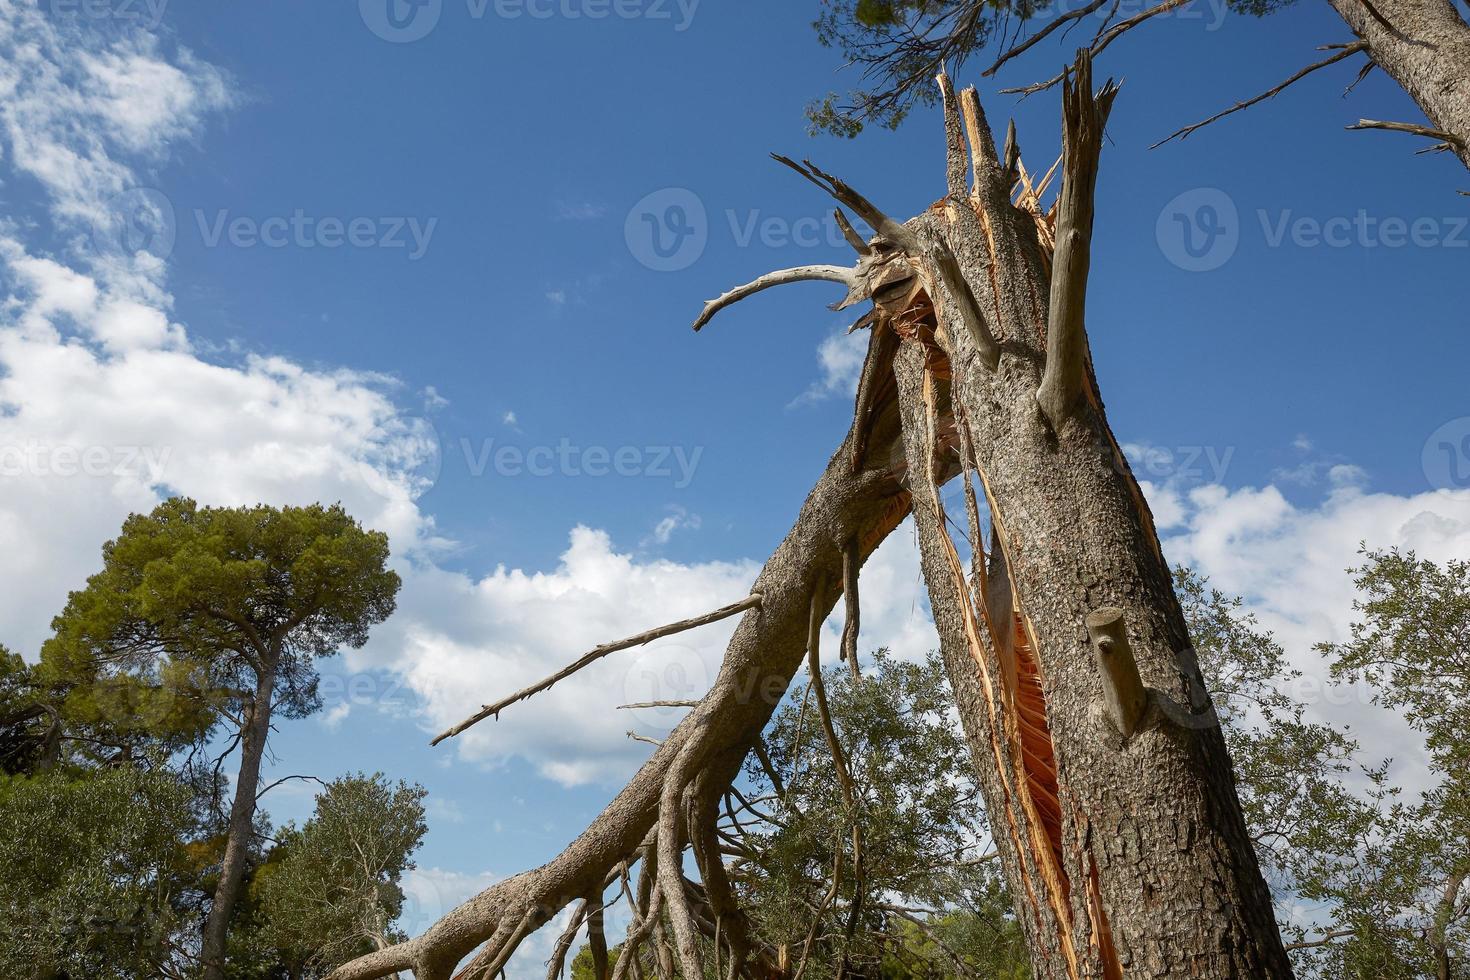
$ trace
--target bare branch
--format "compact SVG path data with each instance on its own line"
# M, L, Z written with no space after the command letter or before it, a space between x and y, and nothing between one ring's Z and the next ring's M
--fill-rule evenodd
M1089 269L1095 186L1104 130L1117 88L1110 79L1094 96L1092 89L1092 55L1087 49L1079 51L1074 68L1075 79L1064 83L1063 100L1065 158L1056 225L1056 238L1050 289L1046 365L1036 399L1055 431L1059 430L1081 394L1084 382L1086 348L1085 301Z
M899 222L894 220L839 178L823 172L807 159L800 163L779 154L771 153L772 158L797 172L853 211L873 228L878 235L893 245L912 254L916 243L912 232Z
M1103 32L1088 50L1091 56L1096 57L1114 41L1123 34L1147 20L1184 5L1190 0L1162 0L1164 1L1120 22ZM1067 73L1065 71L1047 80L1027 86L1000 90L1002 94L1018 94L1024 97L1054 87L1063 81Z
M762 595L754 593L740 601L700 616L664 626L621 640L599 646L568 666L545 679L481 710L433 739L431 746L459 734L488 717L496 716L507 707L543 691L600 659L615 652L649 643L660 638L719 621L760 605Z
M692 708L697 706L700 702L691 700L662 700L660 701L651 701L626 704L616 706L616 710L635 709L664 708Z
M1195 131L1236 112L1240 111L1272 98L1299 80L1318 70L1329 66L1368 49L1368 42L1360 40L1346 45L1329 57L1303 68L1276 86L1250 99L1242 101L1206 119L1180 129L1149 147L1154 149L1176 138L1183 140ZM1370 59L1365 71L1374 64Z
M1000 56L993 65L981 73L983 77L991 77L1007 62L1022 54L1047 37L1056 30L1069 22L1077 20L1089 15L1101 8L1108 0L1093 0L1089 4L1074 11L1069 12L1055 19L1023 42L1012 47Z
M563 972L566 957L590 908L590 902L584 899L575 910L566 928L559 937L551 957L548 962L547 980L558 980Z
M852 225L844 212L839 208L834 210L834 217L845 239L859 255L870 255L872 250L868 243L860 236Z
M328 785L318 777L311 775L292 775L284 777L273 782L258 792L256 798L257 802L270 791L285 782L296 779L312 781L324 787Z
M844 308L862 297L852 298L852 293L857 284L856 274L852 268L829 265L809 265L780 270L765 274L750 282L735 288L708 302L694 324L694 331L699 331L721 310L752 295L773 287L801 281L827 281L840 283L848 287L849 295L835 308Z
M1433 139L1457 148L1463 150L1467 147L1466 141L1455 134L1412 123L1361 119L1355 124L1345 128L1349 130L1363 130L1374 129L1401 132Z
M631 730L625 733L629 739L653 745L657 747L662 745L661 741L651 737L642 735Z
M845 618L842 636L841 658L847 662L855 683L862 679L858 663L858 641L860 626L859 569L860 560L858 543L855 539L847 541L843 550L843 589L845 604Z

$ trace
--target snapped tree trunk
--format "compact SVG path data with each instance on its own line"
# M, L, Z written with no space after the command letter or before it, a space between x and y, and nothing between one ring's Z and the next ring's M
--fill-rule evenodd
M853 241L858 263L844 275L822 274L849 287L842 305L872 298L871 329L899 339L877 370L895 382L923 572L996 843L1039 978L1054 980L1133 977L1290 978L1268 891L1246 832L1225 744L1208 702L1147 506L1108 425L1091 370L1084 316L1097 166L1115 86L1092 90L1090 54L1084 50L1063 80L1063 159L1057 203L1045 214L1021 168L1013 131L998 154L973 88L957 100L945 76L938 79L945 112L947 194L925 213L901 225L844 182L812 166L777 157L862 217L878 233L871 242ZM965 473L969 538L979 553L982 521L992 528L991 554L967 577L938 488L956 471ZM757 289L806 276L802 269L769 274L710 303L698 323Z
M715 685L587 831L547 866L502 882L454 910L421 937L341 966L328 980L369 980L412 967L419 980L444 980L461 957L485 943L460 978L494 978L523 939L563 908L607 888L610 870L641 855L644 879L620 965L636 962L638 946L669 926L683 976L705 976L701 938L729 954L729 977L781 976L793 959L779 951L746 951L744 928L719 929L735 906L712 839L712 802L729 785L844 587L851 593L855 569L911 508L918 528L924 576L1000 856L1039 979L1066 980L1159 977L1254 980L1291 977L1269 895L1248 838L1223 737L1214 719L1146 504L1108 427L1090 365L1084 322L1095 178L1113 86L1092 91L1090 59L1084 51L1063 87L1065 160L1058 205L1042 214L1012 138L998 155L973 89L958 101L941 76L948 148L946 197L919 217L899 224L844 182L809 164L776 157L864 219L877 235L862 241L839 209L838 219L859 258L853 267L810 266L770 273L712 300L695 323L698 330L726 306L782 283L818 279L847 287L839 307L873 303L858 325L871 331L852 430L752 589L761 599L739 622ZM991 552L966 575L937 488L963 472L971 543L980 551L982 521L992 528ZM692 843L703 885L685 879L683 852Z
M973 91L963 94L976 190L954 187L943 203L911 222L930 303L920 303L894 363L924 575L985 798L992 830L1031 950L1036 973L1041 978L1175 977L1276 978L1292 975L1266 888L1245 827L1223 738L1205 698L1181 611L1145 502L1108 426L1086 353L1083 315L1097 158L1113 89L1092 93L1088 59L1081 57L1064 95L1064 181L1052 217L1011 204L1012 165L997 154ZM956 458L964 472L973 547L982 549L981 520L992 528L988 561L967 577L948 530L935 470ZM1115 689L1120 674L1146 685L1147 708L1132 732L1114 719L1130 692ZM1114 637L1090 637L1089 617L1100 610L1110 622L1121 609L1126 632ZM945 89L953 174L960 108ZM950 287L942 264L954 255L967 290ZM977 318L1002 349L994 368Z
M1440 134L1429 138L1440 140L1470 169L1470 27L1450 0L1328 0L1353 31L1368 44L1368 55L1412 97L1430 122L1429 128Z
M224 980L226 944L230 919L243 879L252 834L262 756L269 732L276 666L272 662L259 674L252 704L248 710L241 738L241 759L227 827L227 840L219 878L204 928L202 952L205 980Z

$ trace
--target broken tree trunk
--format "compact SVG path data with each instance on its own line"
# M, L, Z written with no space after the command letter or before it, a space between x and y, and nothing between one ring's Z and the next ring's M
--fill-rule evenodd
M943 649L960 698L998 848L1028 936L1038 977L1289 978L1291 971L1238 803L1229 757L1211 713L1153 712L1131 732L1119 732L1111 701L1136 699L1138 691L1113 691L1116 677L1100 669L1088 628L1121 610L1131 642L1126 651L1156 701L1188 705L1203 683L1195 676L1186 628L1145 502L1108 427L1088 361L1082 315L1097 158L1113 88L1092 92L1089 59L1081 56L1064 93L1064 182L1054 218L1012 206L1010 181L972 91L944 103L967 123L976 187L911 222L921 241L946 242L1002 348L994 370L967 325L971 313L945 301L909 334L895 362L923 566ZM975 511L987 515L994 534L988 568L967 583L931 473L948 452L981 488ZM942 269L925 255L921 277L931 290L943 281ZM1048 256L1038 219L1056 233L1056 256Z
M957 98L941 76L948 149L946 198L922 215L900 226L846 184L809 164L797 168L879 231L847 278L846 305L864 294L875 302L872 328L900 338L892 359L924 576L1001 860L1026 933L1037 977L1053 980L1133 977L1290 978L1269 895L1247 835L1223 738L1207 705L1195 706L1192 693L1202 689L1182 615L1146 504L1106 421L1090 366L1084 316L1097 163L1115 87L1093 91L1090 57L1085 50L1063 80L1063 180L1053 212L1040 214L1035 187L1022 187L1023 208L1011 203L1020 168L1014 138L999 156L973 88ZM993 532L991 554L968 579L937 490L956 469L979 491L966 503L973 547L980 548L982 511ZM1114 631L1095 645L1088 626ZM726 300L706 307L705 323Z

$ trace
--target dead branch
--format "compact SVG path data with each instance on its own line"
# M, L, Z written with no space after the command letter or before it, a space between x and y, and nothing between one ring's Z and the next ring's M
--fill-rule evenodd
M894 220L842 180L824 172L806 159L800 163L779 154L771 153L772 158L795 171L825 191L840 203L849 208L872 227L878 236L901 250L912 253L915 243L912 232L901 223Z
M594 980L610 980L609 971L608 950L604 927L604 906L601 894L587 896L586 901L591 909L587 916L588 940L594 967Z
M850 442L852 447L851 462L852 473L860 472L865 466L868 446L871 439L878 391L882 383L891 371L891 362L898 345L898 338L892 327L885 322L876 322L870 335L869 346L860 375Z
M1069 22L1078 20L1093 13L1102 7L1109 0L1092 0L1092 2L1078 9L1059 16L1023 42L1013 46L1005 52L987 69L982 72L982 77L991 77L1007 62L1019 56Z
M1335 54L1303 68L1276 86L1252 98L1240 102L1197 123L1182 128L1149 147L1154 149L1176 138L1183 140L1194 132L1227 116L1272 98L1299 80L1320 69L1330 66L1355 54L1368 50L1368 42L1360 40L1341 47ZM1371 69L1373 63L1370 59L1364 70ZM1317 50L1327 50L1323 47Z
M1463 138L1452 133L1413 123L1361 119L1356 123L1345 128L1349 130L1366 130L1373 129L1407 133L1435 140L1448 146L1464 150L1468 147Z
M845 941L838 977L846 976L849 971L849 948L860 917L864 895L863 844L860 812L857 803L857 793L846 756L842 748L831 715L821 671L819 648L823 615L820 611L823 606L820 587L813 592L808 639L808 666L811 677L812 691L851 824L851 841L853 852L853 864L854 892L844 933Z
M557 980L562 976L566 957L590 909L589 901L585 899L577 907L567 925L559 937L551 957L548 962L547 980Z
M1063 139L1065 156L1056 227L1056 241L1050 287L1046 363L1036 399L1054 429L1058 432L1083 391L1086 353L1085 302L1089 269L1096 179L1105 126L1117 88L1110 79L1094 96L1092 89L1092 56L1087 49L1080 50L1072 73L1076 77L1063 83Z
M507 707L550 688L559 681L565 679L606 656L632 647L644 645L660 638L719 621L760 605L763 597L758 593L753 593L744 599L703 615L660 627L617 641L599 646L553 675L502 700L490 705L433 739L430 745L436 745L448 738L456 736L486 718L496 716Z
M1114 41L1128 31L1150 19L1182 6L1190 0L1162 0L1164 1L1112 26L1100 34L1096 41L1086 50L1094 58L1104 50ZM1000 90L1003 94L1018 94L1023 97L1052 88L1063 82L1067 72L1065 71L1045 81L1026 86Z
M845 239L849 244L860 256L870 254L872 250L868 243L858 234L843 211L839 208L834 210L834 217Z
M660 708L692 708L697 706L699 702L691 700L657 700L625 704L616 706L616 710Z
M843 591L845 603L845 614L840 657L847 662L855 683L862 681L858 661L858 641L860 626L859 569L858 542L851 540L845 544L843 551Z
M739 301L757 293L776 286L803 281L827 281L840 283L848 287L850 296L857 283L855 273L851 268L829 265L812 265L780 270L765 274L750 282L735 288L708 302L694 324L693 330L699 331L721 310ZM843 299L836 308L845 308L858 300Z

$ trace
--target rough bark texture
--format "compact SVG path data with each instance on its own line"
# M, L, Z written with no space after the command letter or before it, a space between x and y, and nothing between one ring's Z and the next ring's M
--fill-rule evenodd
M262 756L269 733L272 701L275 683L275 666L272 662L258 677L253 703L248 710L241 738L241 760L227 828L228 834L219 879L204 929L202 951L205 980L223 980L227 934L230 918L242 884L252 834Z
M1153 696L1187 706L1198 684L1187 632L1145 503L1106 423L1090 370L1077 408L1054 429L1036 402L1043 369L1050 272L1034 214L1015 207L979 107L967 113L977 182L973 197L947 200L909 224L924 242L947 242L1003 348L997 370L987 369L959 312L940 303L932 333L915 329L895 362L925 574L945 655L955 680L1004 868L1021 912L1039 977L1287 977L1292 975L1236 796L1231 766L1218 725L1151 722L1126 742L1102 719L1102 691L1085 624L1089 612L1110 605L1125 610L1137 665ZM997 541L979 599L970 596L928 473L933 453L955 453L941 433L957 423L960 446L969 446ZM924 280L934 289L942 274L926 261ZM965 672L980 676L979 692Z
M1450 0L1328 0L1356 34L1368 43L1370 57L1412 96L1434 128L1453 137L1449 145L1466 167L1470 169L1470 27Z

